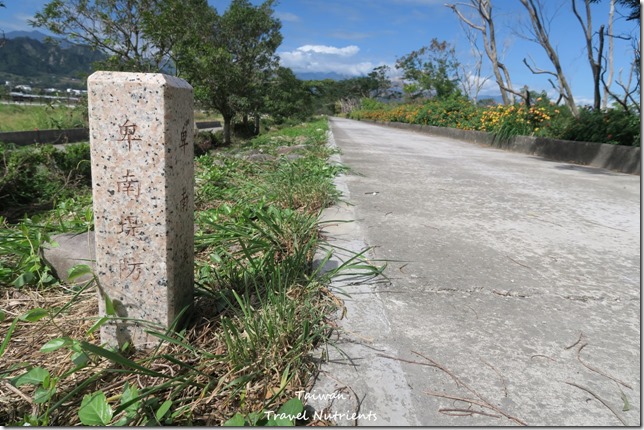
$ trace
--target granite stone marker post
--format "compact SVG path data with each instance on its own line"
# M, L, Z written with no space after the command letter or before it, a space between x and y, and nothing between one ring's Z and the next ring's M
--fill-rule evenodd
M96 267L99 284L99 314L106 315L105 295L110 299L119 318L112 320L101 328L101 341L111 346L122 346L127 342L138 349L152 346L158 339L145 333L146 324L137 320L143 320L169 327L185 307L192 305L194 274L194 225L193 98L192 87L182 79L162 74L112 72L95 72L88 79L89 117L96 251Z

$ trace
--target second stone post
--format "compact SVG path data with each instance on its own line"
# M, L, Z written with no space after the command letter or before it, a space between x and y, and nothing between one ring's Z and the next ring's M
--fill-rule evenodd
M193 100L192 87L181 79L161 74L110 72L96 72L88 78L89 113L97 276L99 283L99 313L106 315L105 296L109 297L118 317L101 328L101 341L109 345L121 347L127 343L138 348L150 347L159 340L146 333L146 321L168 328L185 307L192 304L194 276L194 211Z

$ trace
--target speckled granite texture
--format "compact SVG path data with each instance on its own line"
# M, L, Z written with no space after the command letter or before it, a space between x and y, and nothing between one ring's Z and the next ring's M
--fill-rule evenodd
M112 346L122 346L127 342L138 349L152 346L158 339L145 333L144 329L153 327L144 320L164 328L170 326L184 307L192 304L194 275L194 226L193 98L192 87L181 79L161 74L110 72L96 72L88 78L90 136L95 227L97 273L99 281L99 309L101 316L106 314L104 294L112 300L117 314L125 319L103 325L100 340Z

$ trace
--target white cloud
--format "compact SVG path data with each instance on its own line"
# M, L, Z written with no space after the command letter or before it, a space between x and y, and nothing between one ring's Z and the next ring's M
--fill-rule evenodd
M296 52L309 53L321 54L336 55L344 57L355 56L360 50L358 46L352 45L343 48L339 48L331 46L321 45L305 45L296 49Z
M276 15L279 20L286 22L299 22L301 21L300 17L292 13L288 12L276 12Z
M369 73L376 65L369 61L356 61L355 56L360 50L359 46L351 45L344 47L338 47L323 45L304 45L292 51L279 52L282 66L291 68L295 72L312 72L329 73L333 72L346 75L355 76L363 75Z

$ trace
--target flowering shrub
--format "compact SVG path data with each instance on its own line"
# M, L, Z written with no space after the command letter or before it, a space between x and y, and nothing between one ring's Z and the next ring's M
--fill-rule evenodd
M481 120L479 130L492 132L502 139L506 139L512 136L519 135L533 135L544 136L548 135L548 130L552 116L560 113L559 109L549 109L545 106L532 106L529 108L522 104L509 106L499 105L484 110L481 116Z
M445 127L460 128L460 129L471 130L477 129L480 122L480 115L478 109L468 100L462 97L455 97L447 99L425 104L416 117L416 123Z
M459 128L470 130L477 129L480 118L479 110L469 101L462 97L453 97L448 99L438 100L429 100L424 103L392 105L387 105L382 103L375 105L369 102L363 102L360 110L351 112L350 117L354 119L365 119L386 122L401 122L413 124L429 125L446 127Z
M406 104L387 104L367 99L363 100L360 109L352 111L349 118L371 120L385 122L399 122L491 132L503 140L518 135L535 136L636 146L640 146L640 120L639 115L613 109L606 112L597 112L582 108L580 118L574 118L567 107L555 105L544 97L536 98L536 103L529 108L522 103L509 106L500 105L488 107L477 107L464 97L453 97L441 100L435 99L427 100L422 103Z

